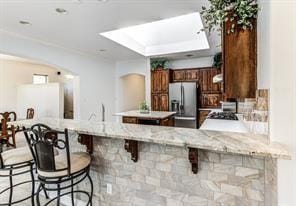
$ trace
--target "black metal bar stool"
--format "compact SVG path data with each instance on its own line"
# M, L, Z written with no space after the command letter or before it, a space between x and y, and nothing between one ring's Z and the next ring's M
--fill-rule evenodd
M39 183L39 186L37 190L37 205L40 206L39 193L43 187L46 191L57 191L57 196L49 201L44 205L47 205L56 200L58 206L60 205L60 198L66 195L71 195L72 205L74 205L74 193L80 193L85 194L88 198L87 205L92 205L93 188L93 184L89 174L91 159L90 155L85 152L70 153L68 135L68 130L66 129L62 132L48 129L39 131L34 128L38 128L41 124L37 124L28 129L24 128L24 132L32 153L32 155L36 164ZM90 183L90 192L79 190L74 190L74 186L80 183L87 177ZM55 156L54 151L56 149L60 150L59 155ZM69 190L71 191L64 191Z
M35 204L34 198L35 194L35 179L34 175L35 171L35 165L34 161L30 147L27 146L14 149L6 150L8 151L3 152L3 146L7 142L0 139L0 177L9 177L9 187L5 189L0 192L0 201L1 199L1 195L9 190L9 199L8 203L4 203L0 202L0 206L13 205L22 202L31 198L31 205L34 206ZM13 201L13 195L14 191L13 189L18 186L31 183L31 195L21 199ZM30 180L25 181L18 183L14 185L13 182L13 177L16 176L25 174L30 172ZM39 133L45 130L51 129L45 125L38 125L38 127L34 127ZM48 195L44 189L45 196L48 200ZM57 151L55 150L55 154L57 155Z
M7 203L0 202L0 205L3 206L16 204L31 198L31 202L32 206L34 206L34 192L35 188L34 171L33 166L34 168L34 163L33 158L30 151L28 147L24 147L13 149L7 150L9 151L2 152L2 145L0 142L0 177L9 178L9 187L8 187L0 192L0 200L1 200L5 192L9 192L9 199ZM17 200L13 200L13 196L14 188L21 185L28 184L31 183L31 195L21 199ZM21 182L13 185L13 177L16 176L25 174L30 173L31 179L26 181Z

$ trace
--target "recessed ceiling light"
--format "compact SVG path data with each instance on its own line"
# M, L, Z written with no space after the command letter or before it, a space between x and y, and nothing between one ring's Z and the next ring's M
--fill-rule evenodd
M21 20L22 21L19 21L20 24L25 25L31 25L31 23L30 22Z
M62 8L56 8L56 12L62 14L67 14L68 13L67 10L66 10Z
M96 1L103 2L107 2L109 0L98 0Z

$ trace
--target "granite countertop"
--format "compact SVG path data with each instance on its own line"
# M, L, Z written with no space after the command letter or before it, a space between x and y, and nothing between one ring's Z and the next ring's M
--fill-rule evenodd
M206 119L203 123L199 129L204 130L224 131L233 132L248 133L249 131L249 130L242 120L231 120L213 119Z
M257 135L246 133L239 133L215 131L170 127L153 126L133 124L126 124L114 122L100 122L76 120L70 120L51 118L42 118L37 120L26 120L9 123L19 126L29 127L34 124L41 123L48 125L53 129L60 130L67 128L70 130L75 131L81 134L87 134L95 136L122 139L127 139L140 141L184 147L189 147L214 151L227 153L276 158L287 159L291 158L287 148L282 144L274 142L269 143L265 135Z
M133 117L142 118L159 119L164 119L175 114L177 112L169 112L155 111L151 111L148 113L141 113L137 110L131 110L133 111L129 111L118 113L116 113L115 116L120 116Z

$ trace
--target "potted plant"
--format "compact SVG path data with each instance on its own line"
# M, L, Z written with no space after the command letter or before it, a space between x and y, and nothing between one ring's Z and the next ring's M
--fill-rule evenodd
M166 60L161 59L157 60L152 60L151 63L151 70L153 71L157 69L167 69L168 67L168 61Z
M220 31L224 23L229 22L231 23L231 26L227 29L227 33L234 33L238 29L248 30L248 29L252 30L254 26L254 18L256 20L259 9L258 4L256 0L209 0L210 4L209 8L203 7L201 14L206 24L205 29L207 29L210 33L214 30Z
M139 106L139 109L140 113L149 113L150 112L149 107L146 101L142 102Z
M213 67L218 68L216 69L221 69L222 65L222 52L220 52L216 54L213 59Z

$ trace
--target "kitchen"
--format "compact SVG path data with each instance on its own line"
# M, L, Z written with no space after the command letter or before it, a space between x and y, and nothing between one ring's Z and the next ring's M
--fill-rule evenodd
M89 24L85 24L85 19L76 18L79 28L99 27L95 41L91 32L82 34L88 36L81 41L80 35L69 35L71 45L81 52L86 51L103 57L88 58L84 55L63 51L16 36L0 31L0 52L20 54L28 52L27 57L34 57L70 70L79 78L79 91L74 119L42 117L6 123L12 128L16 127L30 149L36 147L32 137L50 134L51 152L42 151L42 155L47 155L48 163L56 159L58 164L65 167L65 171L58 171L54 168L44 170L43 166L52 168L41 159L31 158L27 166L37 166L36 182L37 194L34 194L34 186L22 190L22 194L32 193L24 205L32 205L51 201L67 205L117 205L166 206L279 205L292 206L295 201L293 182L295 178L294 167L295 158L293 132L295 127L291 112L295 101L292 97L291 72L292 64L273 47L278 48L280 36L291 37L295 32L285 32L277 37L274 27L284 28L277 20L286 15L277 12L278 3L259 2L261 9L258 20L252 20L253 29L231 31L234 27L226 20L223 26L222 35L204 33L198 34L203 8L199 8L200 2L187 2L181 5L176 0L167 5L161 2L131 2L125 1L126 5L110 1L88 3L84 1L74 3L62 4L58 7L49 3L51 13L43 12L39 16L50 16L59 26L63 26L72 33L81 34L78 30L69 27L79 12L96 15L95 22L88 18ZM118 13L123 21L117 24L110 19L104 17L109 23L101 27L96 22L111 9L129 12ZM11 30L15 29L11 22L14 17L15 7L5 4L8 12L3 16L5 23L0 19L0 23ZM30 26L23 26L23 35L41 34L36 21L28 19ZM5 200L11 201L18 198L18 190L14 190L13 196L0 191L0 204ZM151 32L134 27L130 17L145 22ZM83 191L81 196L73 192L73 174L82 176L82 184L75 185L74 190ZM17 150L7 147L3 144L3 161L21 153L16 152L12 155L5 155ZM62 179L69 181L72 188L72 192L68 193L59 187ZM170 54L167 46L177 39L183 43ZM112 30L123 25L132 25L123 30L126 35L116 35ZM265 34L265 22L272 24L273 34ZM288 14L296 16L288 8L292 7L292 3L282 7ZM22 15L29 11L33 16L39 13L26 6ZM170 28L162 24L165 20L172 21L178 19ZM0 189L10 183L0 177ZM52 37L64 39L65 34L58 33ZM62 177L54 183L50 182L51 177ZM65 160L63 149L72 156ZM151 25L161 25L161 29L151 29ZM130 46L124 45L132 39L136 40ZM36 8L45 8L46 6L36 3ZM67 40L58 42L67 47ZM198 8L199 12L192 13L192 8ZM144 49L137 44L143 40ZM269 38L274 41L265 41L262 36ZM267 51L271 43L272 55ZM288 65L282 66L278 63L283 61ZM272 84L265 84L269 77ZM186 24L178 18L186 18ZM190 30L191 36L183 35ZM290 42L284 41L289 49ZM27 45L24 52L21 45ZM155 33L161 38L154 39ZM38 149L30 154L38 154ZM124 42L111 42L117 39ZM34 174L28 178L34 180ZM212 4L206 4L208 9ZM284 76L289 80L283 81Z

